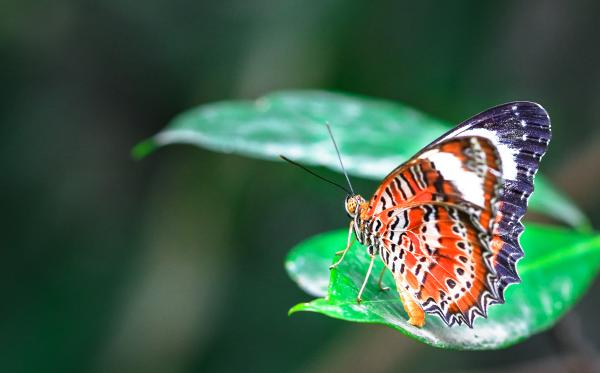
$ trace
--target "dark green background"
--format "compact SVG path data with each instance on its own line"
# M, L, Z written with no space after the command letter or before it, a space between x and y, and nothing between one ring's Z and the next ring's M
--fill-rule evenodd
M432 349L384 327L350 324L309 313L287 317L288 307L308 298L286 275L282 264L287 250L306 236L346 225L341 193L289 166L212 153L187 146L168 147L141 162L133 162L128 154L133 144L159 131L175 114L195 105L222 99L252 98L275 89L296 88L333 89L401 101L442 119L457 122L486 108L506 101L523 99L541 102L553 118L554 137L541 169L582 207L600 228L600 146L600 47L600 4L594 1L462 2L422 2L418 5L393 1L221 1L84 1L66 0L26 2L8 0L0 12L0 158L2 174L2 236L0 331L0 371L13 372L371 371L559 371L597 368L599 290L597 283L574 310L553 330L506 350L494 352L457 352ZM356 180L355 187L367 195L373 191L375 183ZM329 177L342 177L323 170Z

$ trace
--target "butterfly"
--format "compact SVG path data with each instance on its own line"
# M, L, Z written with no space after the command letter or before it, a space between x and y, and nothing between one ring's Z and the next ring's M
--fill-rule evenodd
M521 221L534 188L533 180L551 139L550 117L542 106L531 102L511 102L487 110L467 120L429 144L410 159L393 170L381 183L369 201L352 191L345 199L345 209L350 218L348 242L339 259L331 268L341 263L350 247L352 235L365 246L371 259L367 274L357 297L359 303L376 258L380 258L392 274L410 324L421 328L425 323L425 314L438 315L448 326L464 324L472 328L476 316L487 317L489 305L505 303L504 293L508 285L521 282L515 265L524 254L518 239L524 230Z

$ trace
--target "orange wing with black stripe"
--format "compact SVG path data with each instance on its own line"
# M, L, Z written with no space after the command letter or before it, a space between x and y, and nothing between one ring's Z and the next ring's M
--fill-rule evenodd
M445 140L421 153L415 158L396 169L384 180L371 200L366 216L371 236L378 238L380 255L400 285L405 287L426 312L439 315L448 325L464 323L471 326L476 315L486 316L489 304L503 302L503 287L496 270L494 249L502 246L493 244L494 239L501 239L494 235L500 214L498 198L502 191L502 165L494 145L486 138L473 136Z

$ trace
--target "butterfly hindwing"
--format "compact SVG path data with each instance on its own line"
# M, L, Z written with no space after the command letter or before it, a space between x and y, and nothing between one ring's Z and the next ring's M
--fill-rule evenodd
M407 208L392 209L393 213L389 219L381 237L380 254L385 264L420 304L426 312L439 315L448 325L465 322L470 327L476 315L486 316L488 306L494 302L498 303L496 274L491 263L492 253L486 245L486 236L477 226L477 218L464 211L446 204L440 203L435 205L423 204Z

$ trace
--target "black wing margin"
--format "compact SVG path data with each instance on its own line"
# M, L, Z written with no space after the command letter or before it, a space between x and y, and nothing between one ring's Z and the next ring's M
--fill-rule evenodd
M531 102L519 101L505 104L489 109L465 121L430 144L424 151L442 141L455 137L479 136L488 138L495 145L501 159L503 186L496 205L500 218L493 231L490 245L495 246L492 241L496 241L497 247L491 247L492 251L496 251L496 267L499 283L498 294L500 303L504 301L504 290L509 284L521 282L516 270L516 262L523 257L523 251L519 243L519 238L524 229L521 220L527 209L528 200L534 189L533 180L538 169L540 160L547 150L551 137L551 123L547 112L541 105Z

